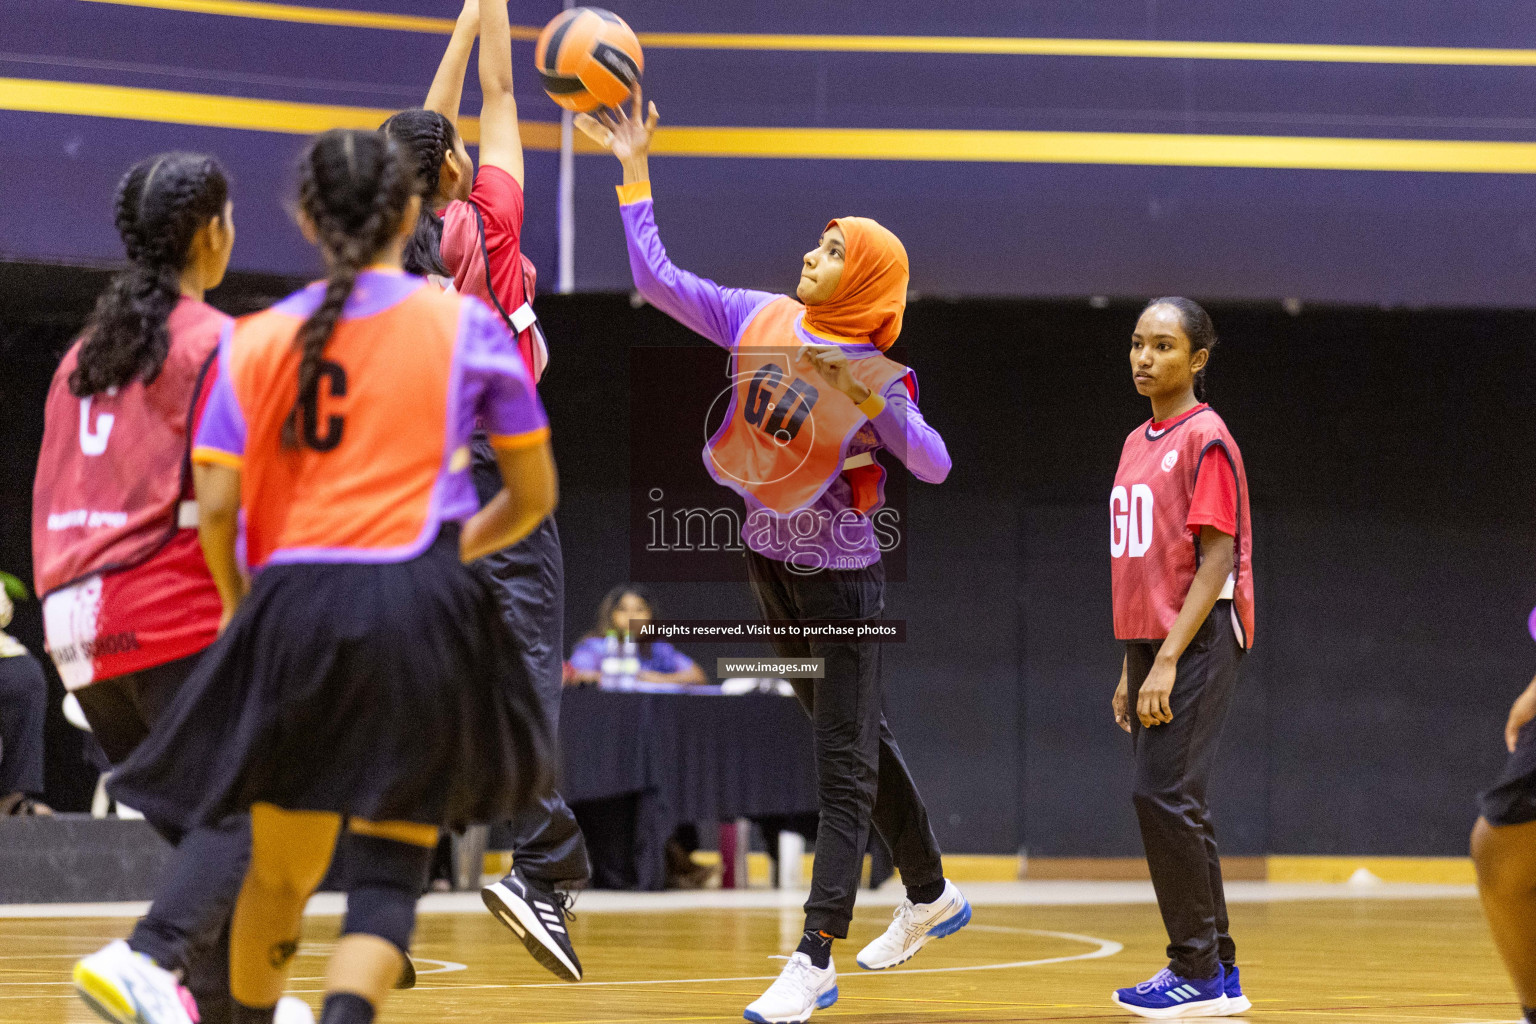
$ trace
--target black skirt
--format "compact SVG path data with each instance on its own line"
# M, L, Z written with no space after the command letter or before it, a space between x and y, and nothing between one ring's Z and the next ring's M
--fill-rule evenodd
M458 561L458 529L449 527L422 556L397 564L278 564L262 571L231 624L133 755L115 772L109 788L116 799L154 819L187 825L211 823L260 801L295 810L327 811L378 821L406 821L450 827L505 819L553 786L554 744L511 633L501 623L494 595L485 579Z

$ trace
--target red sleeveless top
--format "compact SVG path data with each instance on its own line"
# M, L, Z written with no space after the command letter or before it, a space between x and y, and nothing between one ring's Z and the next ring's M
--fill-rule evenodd
M1189 529L1189 515L1198 477L1217 459L1226 460L1238 487L1234 566L1231 591L1234 630L1245 649L1252 646L1255 628L1251 522L1247 481L1241 451L1220 416L1208 406L1200 406L1156 432L1149 421L1131 432L1125 443L1110 500L1110 531L1115 636L1121 640L1163 640L1180 612L1199 566L1199 537Z
M140 379L122 388L83 398L72 396L67 383L78 362L79 340L68 352L54 375L46 406L44 435L34 487L33 545L35 585L43 599L48 647L69 689L164 663L199 651L215 639L221 604L198 545L189 460L190 443L213 375L218 340L232 320L202 302L182 298L167 321L172 343L162 370L148 386Z

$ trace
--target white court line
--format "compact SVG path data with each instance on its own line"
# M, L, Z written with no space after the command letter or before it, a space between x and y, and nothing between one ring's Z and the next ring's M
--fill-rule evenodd
M1012 962L932 968L924 968L839 975L841 979L920 974L957 973L1025 968L1073 961L1097 959L1116 955L1124 949L1123 944L1116 941L1070 933L992 925L969 925L976 930L1045 937L1088 944L1098 947L1085 953ZM424 986L422 991L448 991L544 988L617 987L773 981L779 975L706 978L625 980L569 983L524 983ZM436 969L418 972L421 976L467 970L466 964L416 957L416 963L433 963L441 965ZM37 986L71 985L71 982L0 982L0 988L18 985ZM16 996L0 995L0 1000L23 998L43 998L43 996ZM313 993L321 990L292 989L289 994ZM300 955L320 954L322 950L302 950ZM62 993L58 998L70 998Z
M1002 926L970 925L978 930L1054 938L1094 945L1099 948L1084 953L1031 960L989 964L867 972L839 975L840 984L848 979L919 974L954 973L1013 969L1103 958L1118 954L1125 946L1117 941L1069 933ZM652 979L566 983L487 984L442 986L443 990L553 988L644 986L775 980L776 975L656 980Z

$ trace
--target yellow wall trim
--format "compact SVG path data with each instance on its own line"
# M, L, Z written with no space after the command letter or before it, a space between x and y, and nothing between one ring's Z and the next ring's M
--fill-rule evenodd
M1272 856L1268 857L1268 880L1280 882L1345 882L1362 869L1384 882L1443 884L1476 884L1476 874L1469 857L1361 857L1339 856Z
M1092 164L1334 170L1536 174L1536 143L1519 142L1139 133L839 128L674 127L659 130L652 150L659 155L721 157ZM337 127L373 129L392 113L392 109L304 103L86 83L0 78L0 109L56 114L104 117L307 135ZM558 151L560 125L552 122L521 122L523 143L531 151ZM478 119L464 117L459 125L467 142L478 141ZM584 136L579 136L578 152L598 152Z
M0 78L0 110L102 117L308 135L335 128L376 129L395 109L305 103L98 84L26 79ZM552 122L519 122L526 149L558 152L560 125ZM458 124L462 135L471 144L478 142L478 117L463 117Z
M1009 37L639 32L642 45L657 49L806 51L1133 58L1424 65L1503 66L1536 66L1536 50L1527 49L1118 39ZM299 23L442 34L452 33L454 19L243 0L81 0L86 2ZM536 26L512 26L514 39L535 40L540 29Z

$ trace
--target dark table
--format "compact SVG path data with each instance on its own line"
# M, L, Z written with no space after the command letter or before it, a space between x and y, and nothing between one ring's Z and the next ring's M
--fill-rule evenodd
M715 687L699 687L685 693L618 692L589 687L568 687L563 696L560 724L564 771L561 793L581 817L584 805L630 797L634 803L633 875L640 889L661 890L665 881L664 845L679 824L815 813L818 804L810 723L795 698L756 693L723 697Z

